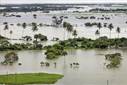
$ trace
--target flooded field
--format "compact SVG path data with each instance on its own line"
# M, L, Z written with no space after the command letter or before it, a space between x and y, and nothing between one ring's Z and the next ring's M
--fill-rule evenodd
M17 51L17 52L19 56L19 61L13 65L11 66L4 66L0 65L0 73L3 74L12 73L10 74L21 73L26 73L31 72L29 73L42 72L57 73L64 74L64 78L58 81L55 85L78 85L76 84L85 85L106 85L108 79L110 85L126 85L127 81L126 80L127 73L126 75L127 69L126 65L127 63L127 51L126 49L122 49L116 50L117 49L103 50L99 50L93 49L95 50L68 50L68 54L67 56L63 56L58 59L54 60L49 60L45 59L45 56L43 51ZM105 63L105 59L104 55L110 53L116 53L114 52L118 52L122 54L122 56L123 60L121 65L120 68L116 69L107 69L104 64ZM49 67L43 66L40 65L41 60L42 61L51 63ZM3 57L6 52L1 52L0 55L1 56L0 61L4 60L3 59ZM77 63L78 61L79 65L78 67L75 66L71 67L70 64L73 63ZM57 62L56 67L54 66L54 62ZM21 67L20 65L19 67L18 63L22 63Z
M88 50L81 50L77 49L79 50L67 50L68 54L67 56L61 56L60 58L52 60L48 60L46 59L46 55L44 54L45 50L30 50L14 51L18 54L19 58L18 62L17 62L12 65L0 65L0 75L5 74L26 73L36 73L40 72L57 73L62 74L65 76L55 84L52 85L107 85L107 79L109 83L108 85L126 85L127 83L126 78L127 80L127 49L110 49L100 50L96 49ZM59 12L43 13L39 11L37 12L26 12L28 13L20 12L10 12L5 15L7 16L3 16L4 12L0 14L0 35L9 38L11 43L27 43L29 42L27 41L22 40L22 36L26 36L28 35L32 37L33 40L34 36L34 35L40 33L46 36L47 36L48 40L49 41L41 42L44 46L47 45L51 45L58 42L59 41L53 41L53 38L59 38L59 40L66 40L74 37L71 33L64 29L62 25L57 26L59 27L54 27L53 24L53 16L59 17L62 16L64 17L63 22L69 22L77 32L77 36L75 37L82 37L94 39L98 38L98 37L95 33L99 28L95 26L90 27L86 26L85 27L85 23L102 23L102 28L98 31L100 31L100 36L106 36L109 38L118 38L117 26L121 29L119 36L120 38L123 37L127 38L127 14L125 13L92 13L88 12L84 13L64 13L60 11ZM105 66L105 54L112 53L117 53L115 52L121 53L123 59L119 68L115 69L107 69ZM38 31L33 31L31 26L29 25L33 22L37 23L37 25L42 24L42 26L38 26ZM4 56L8 51L0 51L0 62L4 61ZM104 23L111 24L112 22L113 26L113 28L111 31L108 27L104 27ZM43 61L46 62L50 63L49 67L43 66L39 63ZM27 25L24 29L22 26L18 26L18 24L26 23ZM93 19L87 18L89 19L83 19L80 17L90 17L92 16L96 17ZM8 28L9 29L5 30L5 22L9 23L8 24ZM73 63L77 63L80 65L78 66L72 66ZM21 17L9 16L12 15L20 15ZM104 19L104 17L108 17L111 19ZM33 17L34 14L36 14L36 18ZM22 65L18 65L18 63L22 63ZM31 43L32 43L32 41L28 41ZM111 37L110 34L110 30L111 32ZM56 65L53 64L56 63ZM38 84L33 84L36 85ZM44 84L39 84L42 85Z
M10 29L11 31L12 29L13 33L11 36L14 39L20 39L22 37L22 33L23 27L21 26L17 26L18 23L22 24L22 23L26 22L25 23L29 24L33 22L37 23L38 24L43 23L41 24L51 25L53 24L52 17L54 16L58 17L60 16L64 16L69 17L62 20L71 23L73 25L74 29L76 29L78 34L77 37L83 37L95 39L98 38L95 35L95 33L98 28L95 26L91 27L87 27L86 28L85 23L89 22L93 23L94 22L98 23L101 22L103 26L104 22L105 23L109 24L112 23L114 27L112 31L112 38L116 38L117 36L116 28L119 27L121 28L120 37L127 37L127 27L126 29L127 23L126 25L127 18L127 14L123 13L64 13L66 14L60 13L51 13L47 14L39 12L30 12L26 13L8 13L9 15L14 14L18 15L18 14L22 16L20 17L3 17L1 13L0 18L0 23L1 35L5 36L9 38L10 38ZM27 26L24 30L24 36L28 34L33 37L34 34L38 33L42 33L42 34L47 36L50 41L51 39L52 41L53 37L57 37L61 40L71 38L73 38L72 34L63 29L61 26L56 28L57 27L45 26L45 25L41 27L38 27L38 31L33 32L31 27L29 26ZM100 34L101 36L105 36L109 37L110 31L107 27L104 27L100 29ZM95 19L77 19L77 17L81 17L82 16L87 17L94 16L97 18ZM9 25L9 29L7 30L3 30L4 28L3 22L8 22L8 24L12 24L14 25ZM104 16L110 17L110 20L102 20L98 18L102 18ZM33 14L36 14L37 16L37 18L35 19L33 18Z

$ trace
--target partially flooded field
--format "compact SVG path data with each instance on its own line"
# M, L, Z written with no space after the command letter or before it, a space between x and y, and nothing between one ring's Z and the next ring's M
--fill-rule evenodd
M3 57L12 50L17 54L19 58L17 62L11 65L4 65L0 64L0 75L7 74L33 73L37 73L42 72L60 74L64 75L64 77L54 84L52 85L126 85L127 83L126 78L127 80L127 66L126 68L127 60L127 48L125 47L116 48L112 46L114 46L118 47L117 45L107 46L107 48L105 49L96 49L96 46L90 48L89 44L87 49L78 49L83 46L77 45L77 49L74 45L73 49L67 49L63 44L63 48L59 48L59 44L58 43L58 48L63 50L63 49L67 51L67 55L61 55L56 59L47 59L46 54L47 49L50 51L48 48L52 48L52 46L60 41L69 40L67 39L73 38L74 40L79 38L79 42L81 37L88 39L92 39L91 41L95 40L101 37L105 36L104 39L113 39L121 39L127 38L127 13L109 12L111 13L102 12L104 13L87 12L75 13L64 11L52 11L49 13L44 13L40 11L35 11L37 12L2 12L0 15L0 35L4 37L5 37L10 44L8 45L19 43L23 44L27 44L28 43L33 45L34 46L29 49L31 50L26 49L26 50L18 48L18 45L15 46L16 50L14 48L10 50L6 50L0 51L0 62L4 61L6 57ZM117 68L110 69L106 68L106 62L105 55L108 54L112 54L114 53L120 53L122 58L120 64L121 65ZM5 43L3 47L5 46L6 47L7 42L3 42L1 43L0 44L2 50L2 44ZM84 39L84 43L88 44L86 39L86 42L85 39ZM70 28L68 29L67 25L65 24L69 24ZM39 49L35 50L37 45ZM43 84L38 84L40 85L45 85ZM110 41L108 44L111 43ZM72 26L73 29L71 29ZM57 44L56 47L57 49ZM64 45L67 46L69 45ZM127 45L122 45L125 46ZM54 55L53 53L52 56Z

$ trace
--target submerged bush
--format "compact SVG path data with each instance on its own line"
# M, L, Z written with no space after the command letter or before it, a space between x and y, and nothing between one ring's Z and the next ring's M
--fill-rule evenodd
M12 64L17 61L18 61L18 55L14 52L10 52L8 53L4 56L5 60L2 62L0 63L5 64Z
M108 68L118 68L121 63L122 57L121 59L121 54L119 53L115 53L113 54L109 54L105 55L105 59L109 61L111 62L105 66Z
M35 34L34 37L36 40L37 42L39 38L40 41L47 41L47 39L48 41L47 36L40 34Z
M60 56L68 54L67 53L64 49L64 47L62 45L56 44L54 45L53 46L48 48L45 53L47 59L54 59L59 57Z

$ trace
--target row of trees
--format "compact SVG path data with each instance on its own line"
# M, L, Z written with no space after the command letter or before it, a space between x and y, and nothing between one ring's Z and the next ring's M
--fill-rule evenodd
M66 30L69 32L72 32L72 35L75 37L78 35L76 30L74 30L72 25L70 23L64 22L63 23L63 27L67 29ZM23 40L25 38L27 38L27 42L29 40L31 40L29 36L29 39L28 36L24 36L24 30L26 29L27 25L26 23L22 23L23 30L22 31L22 36ZM94 23L94 25L97 25L98 29L96 30L95 35L100 37L100 29L102 28L102 24L100 23ZM37 24L33 22L34 23L31 23L32 28L33 32L38 31L38 25ZM112 23L108 25L107 28L109 28L110 32L110 35L109 35L111 39L111 32L114 27ZM4 26L5 33L5 37L6 35L6 33L9 28L8 23L4 23L5 27ZM120 27L117 27L116 32L118 33L118 37L119 39L119 35L121 31ZM9 33L10 33L10 38L11 40L11 36L13 32L11 29Z
M72 32L72 34L74 37L75 39L77 35L78 35L76 30L72 28L74 27L69 23L67 22L63 22L63 26L68 32Z
M87 49L91 49L96 48L101 49L105 49L110 47L115 48L127 47L127 38L123 38L109 39L106 37L101 37L95 40L84 38L75 38L62 41L60 41L60 42L56 44L51 46L49 45L50 46L45 46L46 50L46 53L45 53L47 57L47 58L51 59L58 58L60 56L64 56L64 53L66 53L65 49L82 49L80 48ZM52 55L54 56L51 56Z
M100 30L102 27L101 23L98 23L97 27L99 28L96 30L95 35L97 35L98 37L98 34L100 38ZM109 35L111 39L111 32L114 27L112 23L108 25L109 31L110 29L110 35ZM119 39L119 35L121 31L120 27L118 27L117 26L116 31L118 33L118 37Z
M27 27L27 24L25 22L21 24L18 23L17 25L20 26L22 26L23 30L22 31L22 39L24 36L24 32ZM32 30L33 32L38 31L38 27L37 23L33 22L29 25L32 26ZM7 30L9 30L9 26L7 22L2 23L6 26L4 26L5 34L5 36L6 38ZM11 40L11 36L13 32L11 29L9 33L10 33L10 38ZM1 28L0 31L1 33Z

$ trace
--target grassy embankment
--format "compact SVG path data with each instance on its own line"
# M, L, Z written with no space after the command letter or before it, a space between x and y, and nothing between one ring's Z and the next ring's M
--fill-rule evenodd
M24 74L14 74L4 75L0 75L0 84L7 84L16 85L31 84L54 84L56 82L58 82L56 81L64 76L59 74L55 74L41 73L26 73Z

